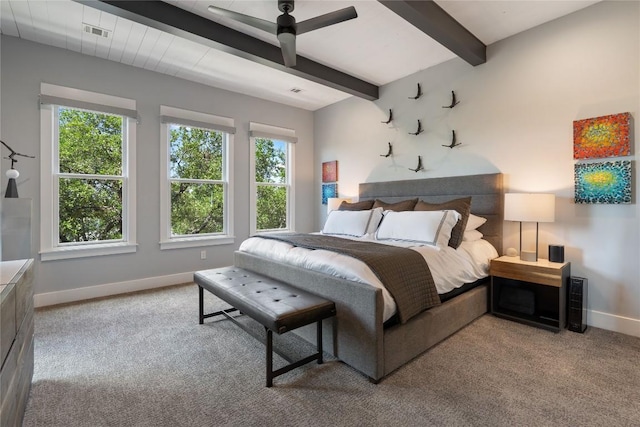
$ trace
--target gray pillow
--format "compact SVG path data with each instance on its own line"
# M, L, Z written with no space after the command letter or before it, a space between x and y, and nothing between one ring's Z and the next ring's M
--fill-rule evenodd
M387 203L380 200L376 199L373 205L373 209L381 207L385 210L389 210L398 212L403 211L410 211L414 210L414 208L419 199L415 198L393 203Z
M363 201L351 203L343 201L337 210L346 211L352 211L367 210L371 210L374 202L372 199Z

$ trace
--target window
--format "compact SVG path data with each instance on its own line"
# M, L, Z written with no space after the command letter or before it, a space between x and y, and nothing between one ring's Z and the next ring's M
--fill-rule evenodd
M135 175L132 156L135 151L135 110L119 108L119 104L135 108L135 101L119 99L114 102L109 96L43 84L41 115L42 135L41 148L42 164L41 187L41 252L43 261L54 259L132 252L136 250L135 231ZM65 99L54 95L73 96Z
M230 178L230 141L235 130L231 119L169 107L162 106L162 157L163 181L161 197L162 210L161 219L161 248L166 249L207 245L233 243Z
M293 131L251 123L251 168L252 172L251 191L251 233L293 230L293 153L295 137L290 136Z

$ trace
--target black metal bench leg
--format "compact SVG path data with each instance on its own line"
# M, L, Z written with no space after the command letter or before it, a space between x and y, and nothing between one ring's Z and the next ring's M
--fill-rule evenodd
M293 361L286 355L275 350L275 352L288 362L289 364L275 370L273 368L273 355L274 351L273 342L273 331L265 326L266 337L245 326L240 322L236 320L236 316L231 316L230 313L238 310L233 307L205 314L204 311L204 293L205 287L198 285L199 296L199 324L203 324L205 319L216 316L222 315L242 329L260 341L264 342L266 350L266 387L272 387L274 378L306 364L315 361L319 364L323 364L323 349L322 320L316 321L317 325L317 352L297 361ZM316 318L325 317L332 317L335 313L335 307L330 307L332 311L327 310L323 313ZM205 288L215 296L219 295L207 287ZM281 328L283 333L288 331L286 328ZM226 299L218 297L224 301Z
M318 355L317 364L322 364L323 362L323 345L322 340L323 342L322 335L322 320L317 321L317 347Z
M203 298L204 300L203 292L203 288L199 286L199 324L203 324L204 320L204 307Z
M273 360L272 345L272 331L265 327L266 333L266 387L272 387L273 383L273 368L272 364Z

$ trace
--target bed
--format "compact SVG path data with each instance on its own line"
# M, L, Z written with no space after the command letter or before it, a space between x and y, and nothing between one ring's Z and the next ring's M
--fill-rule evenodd
M325 321L324 347L328 352L376 382L482 315L488 311L488 277L470 286L465 286L466 291L449 299L437 306L417 314L404 323L385 321L385 304L382 290L372 286L272 260L265 256L239 251L235 252L235 265L276 279L334 301L337 308L337 316ZM504 195L502 174L490 174L359 184L359 201L379 199L390 204L415 197L430 203L440 203L471 195L471 213L488 219L478 230L483 234L483 239L491 243L498 253L502 252L503 201ZM300 328L296 333L311 342L315 341L315 330L311 328Z

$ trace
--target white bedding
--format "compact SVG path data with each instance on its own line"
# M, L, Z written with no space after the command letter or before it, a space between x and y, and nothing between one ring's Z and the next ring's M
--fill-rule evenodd
M242 243L239 250L287 264L313 270L345 279L363 283L382 289L384 304L383 316L385 321L391 317L396 312L396 304L392 297L374 273L363 262L348 256L324 250L311 250L293 246L288 243L256 237L251 237ZM440 248L429 246L410 246L410 248L422 254L429 266L439 294L444 294L467 283L473 282L488 275L490 260L498 256L496 249L486 240L464 241L457 250L450 247ZM370 236L356 240L371 240ZM396 245L407 247L406 242ZM393 244L393 242L384 242L384 244Z

